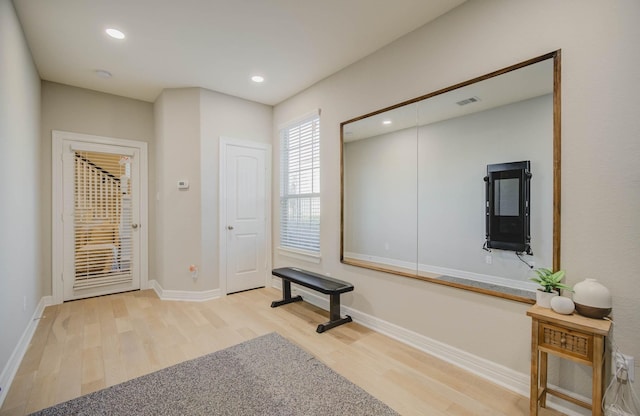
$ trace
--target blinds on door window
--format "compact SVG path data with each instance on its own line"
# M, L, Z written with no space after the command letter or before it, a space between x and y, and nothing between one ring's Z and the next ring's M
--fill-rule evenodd
M291 124L281 130L281 174L280 197L280 243L282 247L304 250L316 253L320 253L320 137L319 116L318 113Z
M129 156L105 153L74 151L74 190L75 276L74 290L132 282L132 257L133 245L131 179L131 160Z

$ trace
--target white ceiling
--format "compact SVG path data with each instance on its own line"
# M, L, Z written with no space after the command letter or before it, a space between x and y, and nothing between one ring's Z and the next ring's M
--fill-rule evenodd
M278 103L412 31L461 4L464 0L94 0L13 0L41 79L153 102L164 88L200 87L271 105ZM108 37L103 30L110 26L126 33L126 39L119 41ZM261 74L267 79L262 85L251 82L250 75ZM106 70L113 74L109 80L96 75L96 70Z
M399 130L421 126L471 114L553 93L553 58L545 60L496 76L443 93L412 104L399 107L349 123L344 126L344 141L349 142L393 132ZM461 106L456 103L472 97L479 99L477 102ZM392 121L390 125L383 125L384 120Z

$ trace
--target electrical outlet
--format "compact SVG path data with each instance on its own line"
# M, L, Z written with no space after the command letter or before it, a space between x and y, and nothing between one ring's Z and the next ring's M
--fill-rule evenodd
M193 264L189 266L189 270L191 274L192 279L194 279L194 280L198 278L198 273L199 271L197 266Z
M486 264L491 265L492 263L492 256L490 255L486 255L485 260Z

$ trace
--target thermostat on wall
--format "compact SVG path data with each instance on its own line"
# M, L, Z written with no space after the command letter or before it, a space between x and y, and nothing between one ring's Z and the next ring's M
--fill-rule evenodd
M177 188L181 190L185 190L189 188L189 182L186 180L179 180L177 183Z

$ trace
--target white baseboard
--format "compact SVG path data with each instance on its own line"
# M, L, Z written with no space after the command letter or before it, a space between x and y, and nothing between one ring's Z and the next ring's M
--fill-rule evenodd
M220 289L209 290L207 291L190 291L164 290L156 280L148 280L148 286L154 290L160 299L164 300L179 301L183 301L200 302L220 298L221 294Z
M393 267L403 268L407 270L417 270L421 272L453 277L498 286L533 292L540 286L527 280L521 281L508 278L478 273L426 264L419 264L403 261L351 252L345 252L345 257L386 265Z
M0 388L3 388L0 392L0 408L1 408L15 376L25 354L29 346L45 307L53 304L52 296L43 296L40 300L29 322L8 361L5 367L0 374Z
M474 355L441 342L349 307L341 305L341 313L351 316L355 322L392 338L398 341L457 366L525 397L529 397L530 375L521 373L496 363ZM547 396L547 405L569 416L584 416L592 414L587 410L551 396ZM292 284L292 293L302 295L304 300L325 310L329 310L329 298ZM590 402L589 398L584 397L556 386L549 386L555 389L585 402ZM281 289L281 279L273 279L273 287Z

